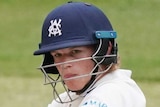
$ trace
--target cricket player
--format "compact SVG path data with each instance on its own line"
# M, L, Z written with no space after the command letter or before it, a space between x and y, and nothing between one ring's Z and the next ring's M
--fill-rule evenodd
M43 55L44 59L42 64L39 68L45 76L45 84L49 84L52 86L54 99L47 107L146 107L146 100L144 94L136 83L131 77L132 71L130 70L121 69L119 65L120 61L119 57L117 53L118 49L116 41L117 33L113 29L111 24L109 20L102 11L93 5L87 3L79 2L70 2L56 8L48 14L43 24L42 31L42 40L39 46L39 50L35 51L33 55Z

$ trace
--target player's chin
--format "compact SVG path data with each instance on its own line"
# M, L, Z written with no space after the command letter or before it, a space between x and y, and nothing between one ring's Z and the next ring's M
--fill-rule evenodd
M71 81L66 81L65 83L69 90L73 91L80 90L84 87L84 84L80 83L78 82L80 81L77 82L73 80Z

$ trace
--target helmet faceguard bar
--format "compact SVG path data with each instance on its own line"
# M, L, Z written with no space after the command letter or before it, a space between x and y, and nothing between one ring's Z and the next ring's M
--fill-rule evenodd
M46 67L44 68L55 66L63 64L75 62L84 60L88 60L92 59L95 60L97 58L102 58L102 57L102 56L90 57L85 58L81 59L71 60L73 61L68 61L61 63L53 64L46 66L41 66L39 69L41 69L41 70L43 73L45 77L45 81L44 85L46 85L50 84L52 86L53 90L53 96L56 100L54 101L57 101L59 103L67 103L75 100L86 95L88 92L94 88L93 86L96 82L99 77L101 76L99 75L105 73L111 68L111 67L113 64L113 63L111 64L104 70L101 69L100 65L106 57L116 56L114 55L105 55L101 61L100 62L96 62L96 64L94 68L93 68L89 74L85 74L80 76L73 77L68 79L62 79L60 75L61 74L57 74L58 76L55 80L54 78L49 75L51 74L46 73L45 69L43 68ZM69 91L64 82L64 81L80 78L88 76L94 76L92 75L97 75L97 78L94 81L82 94L74 98L72 98L70 94L70 89ZM61 95L60 97L59 95L60 93L58 91L56 87L60 82L62 86L61 89L63 86L64 91L66 92L68 96L68 100L66 101L62 101ZM99 72L94 72L96 73L92 72L98 67L99 67L101 71ZM98 76L98 74L99 76L98 78Z
M45 81L45 86L47 84L54 83L61 82L64 80L60 79L59 80L60 74L59 77L58 76L56 80L49 76L49 75L46 74L48 74L45 70L45 68L56 66L61 65L68 63L78 62L79 61L88 60L92 59L92 60L96 61L97 58L104 58L100 61L102 62L96 62L97 64L96 65L90 73L90 74L81 75L79 76L73 77L66 79L65 80L65 81L68 80L80 78L90 75L95 75L100 74L103 72L99 72L93 73L93 72L99 64L103 62L103 60L107 57L114 57L117 55L104 55L106 56L101 56L89 57L78 59L73 60L60 63L53 64L42 66L37 69L39 69L45 74L43 75L47 75L46 77L52 79L48 81L48 83Z
M58 63L51 64L38 67L38 69L46 68L51 67L52 67L64 64L69 63L81 61L85 60L94 59L105 58L110 57L114 57L118 55L115 54L110 55L98 56L88 57L82 58L69 61Z
M57 75L59 76L55 79L49 75L47 74L49 73L46 73L45 69L41 68L41 72L42 71L44 75L45 81L44 85L50 84L52 86L53 92L53 96L56 100L56 98L59 99L54 101L57 101L59 103L68 103L63 101L62 101L61 97L58 95L61 94L57 91L56 87L58 82L55 81L58 81L60 78L60 74ZM73 100L68 92L70 91L66 88L66 87L62 79L61 78L61 83L65 92L67 92L68 98L69 96L70 101L74 101Z

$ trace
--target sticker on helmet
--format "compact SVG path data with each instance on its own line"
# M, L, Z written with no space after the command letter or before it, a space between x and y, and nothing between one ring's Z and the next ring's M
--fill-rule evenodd
M117 37L117 33L114 31L96 31L95 33L97 38L116 38Z
M61 26L61 21L63 20L59 19L58 18L58 22L57 19L54 20L52 20L50 21L51 25L50 25L48 30L49 32L48 37L51 37L52 35L55 36L61 36L62 35Z

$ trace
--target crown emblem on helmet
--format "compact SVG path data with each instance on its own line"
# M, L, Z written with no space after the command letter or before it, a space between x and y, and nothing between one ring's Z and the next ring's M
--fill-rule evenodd
M51 37L52 35L55 36L61 36L62 35L61 26L61 21L63 20L59 19L58 18L58 22L57 19L54 20L52 20L50 21L51 25L50 25L48 30L49 32L48 36Z

